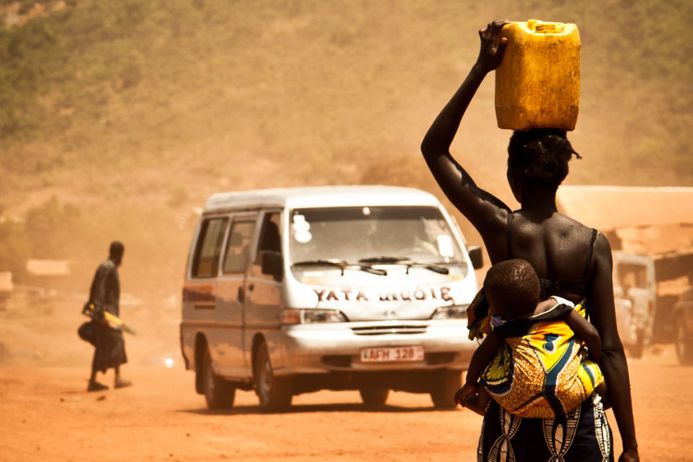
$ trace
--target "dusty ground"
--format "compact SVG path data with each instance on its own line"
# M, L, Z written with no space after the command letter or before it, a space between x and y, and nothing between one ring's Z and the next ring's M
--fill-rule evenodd
M393 393L386 408L371 411L361 406L357 392L322 392L295 397L293 413L266 415L259 412L252 392L238 392L234 411L226 413L209 413L202 397L193 392L193 373L183 370L176 344L175 308L158 307L163 316L152 316L152 310L142 306L131 309L131 317L140 329L137 337L127 337L130 362L123 370L136 384L131 388L92 394L85 393L87 368L91 350L73 334L80 319L71 303L58 303L35 317L13 306L0 309L0 400L0 461L216 461L220 460L365 461L472 461L481 419L468 411L435 411L426 395ZM679 367L671 347L649 350L643 359L630 360L637 427L643 461L676 461L693 460L689 445L693 437L693 368ZM172 369L162 366L166 355L177 361Z

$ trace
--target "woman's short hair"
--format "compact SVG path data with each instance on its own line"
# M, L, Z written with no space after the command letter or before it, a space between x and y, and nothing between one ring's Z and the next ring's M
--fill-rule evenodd
M515 131L511 137L508 149L508 168L516 175L529 184L540 184L557 188L567 175L569 170L568 162L573 155L580 158L579 154L575 152L567 138L565 131L557 129L533 129L526 131Z
M522 259L511 259L493 265L488 271L483 284L484 289L490 300L500 308L509 313L514 317L521 317L529 315L534 311L539 300L540 292L540 281L534 269L530 263Z

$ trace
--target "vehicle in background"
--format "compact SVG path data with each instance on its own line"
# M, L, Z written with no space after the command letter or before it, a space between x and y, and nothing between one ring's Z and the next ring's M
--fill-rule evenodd
M645 347L654 343L666 343L677 342L677 348L682 349L683 345L678 345L686 335L681 331L679 323L684 319L683 309L675 306L677 300L682 293L691 287L691 271L693 271L693 252L673 252L657 255L641 255L620 251L613 251L613 275L618 329L623 343L628 353L634 357L641 357Z
M677 315L674 306L679 295L691 285L691 272L693 268L693 187L671 186L570 185L562 185L557 192L558 210L574 219L597 229L607 238L614 253L614 290L619 331L628 353L634 356L640 356L644 347L653 343L672 343L676 339Z
M474 268L482 266L480 248L466 249L461 231L436 198L427 192L409 188L352 186L262 190L213 194L207 201L192 242L185 277L181 328L181 346L187 369L196 371L196 392L204 394L209 408L231 408L236 389L255 390L263 410L283 410L289 408L293 395L322 389L359 390L365 404L384 404L390 390L429 393L436 407L454 408L453 397L477 343L468 340L465 311L478 289Z

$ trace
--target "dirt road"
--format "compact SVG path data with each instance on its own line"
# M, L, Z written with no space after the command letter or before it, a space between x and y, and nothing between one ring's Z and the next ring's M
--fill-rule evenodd
M210 413L205 408L203 399L193 392L192 375L177 367L140 366L126 368L135 385L131 388L89 395L85 391L85 368L69 367L12 366L0 368L0 461L207 461L227 460L362 461L449 460L472 461L481 418L466 411L434 411L426 395L394 393L385 408L371 411L360 406L358 394L353 392L323 392L296 397L293 413L265 415L257 411L255 395L247 391L237 394L236 409L227 413ZM670 350L631 363L638 430L644 461L676 461L693 460L689 445L693 436L693 369L676 366Z
M468 411L434 411L427 395L392 393L386 407L375 410L364 409L356 392L322 392L297 396L292 413L268 415L260 414L254 393L238 392L234 411L226 413L208 413L202 397L194 393L192 373L183 370L177 350L175 318L167 328L152 322L143 308L134 319L141 328L138 337L128 337L129 363L123 371L134 383L134 387L91 394L84 392L91 349L77 339L74 329L80 319L72 307L61 316L59 306L38 319L18 311L0 312L0 340L5 346L0 359L0 461L212 461L231 460L254 461L282 460L301 461L473 461L481 419ZM630 360L637 427L643 461L693 461L693 368L679 367L672 348L647 351L644 359ZM168 353L177 363L171 368L166 368L161 358ZM113 376L109 374L104 380L109 384Z

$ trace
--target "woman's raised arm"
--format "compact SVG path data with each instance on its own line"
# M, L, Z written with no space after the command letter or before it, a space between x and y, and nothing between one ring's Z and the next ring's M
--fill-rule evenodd
M620 432L623 445L623 453L618 461L639 461L637 443L632 409L629 376L624 350L617 331L613 293L612 270L612 258L611 251L608 241L603 235L599 234L595 243L593 270L593 278L587 298L587 305L590 315L590 319L599 332L602 344L602 358L600 364L606 380L608 397L613 409Z
M509 209L504 203L494 196L478 187L469 175L452 157L449 151L450 146L458 130L462 118L471 100L487 73L497 68L501 61L505 45L505 39L501 40L500 33L505 21L495 21L479 32L481 40L481 48L477 61L461 86L437 117L423 139L421 149L428 166L445 194L458 209L477 229L485 240L492 235L497 235L498 226L505 226L505 218Z

